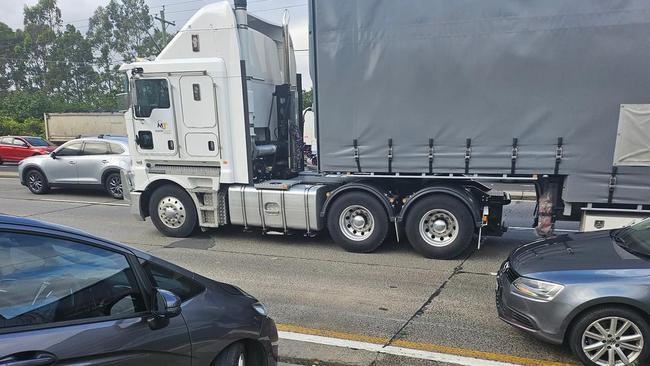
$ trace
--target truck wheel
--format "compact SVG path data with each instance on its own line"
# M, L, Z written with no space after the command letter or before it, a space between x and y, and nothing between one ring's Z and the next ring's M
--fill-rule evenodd
M196 230L198 223L197 211L194 203L188 193L179 187L172 185L165 185L155 190L151 196L149 203L149 213L154 224L159 231L165 235L171 237L188 237Z
M335 200L329 210L327 217L328 230L334 241L347 251L359 253L370 253L377 249L384 241L387 235L388 229L388 216L385 209L377 199L366 193L354 192L350 192L343 195Z
M28 188L32 193L40 195L41 194L45 194L49 192L49 185L47 179L44 174L40 171L36 169L31 169L26 173L25 177L25 181Z
M569 342L572 350L584 365L594 366L603 365L629 365L633 366L646 365L646 361L650 355L650 348L647 344L650 334L650 329L646 320L636 312L624 307L611 306L588 311L586 314L580 316L570 331L569 336Z
M471 240L474 230L474 226L471 215L465 205L457 199L443 195L435 195L421 198L409 211L406 220L406 234L412 247L421 254L428 258L443 259L450 259L460 256L471 244Z
M112 173L108 175L105 181L105 189L113 198L118 199L123 199L123 188L120 173Z

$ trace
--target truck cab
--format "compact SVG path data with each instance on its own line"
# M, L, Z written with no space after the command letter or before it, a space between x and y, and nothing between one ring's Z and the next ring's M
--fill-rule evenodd
M125 116L133 159L132 169L126 173L127 183L131 184L134 212L141 217L153 215L146 204L157 186L170 185L189 190L192 201L201 211L198 219L201 227L217 227L226 222L217 201L217 195L223 184L248 184L273 172L288 167L288 124L297 122L295 59L287 27L267 22L223 1L205 6L192 17L154 61L135 62L120 67L129 77L130 107Z

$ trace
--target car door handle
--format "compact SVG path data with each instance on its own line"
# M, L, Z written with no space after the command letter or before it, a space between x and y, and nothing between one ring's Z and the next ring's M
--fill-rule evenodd
M28 358L20 357L20 355L16 355L5 358L0 360L0 366L47 366L56 363L57 359L54 355L47 353L37 353Z
M73 164L72 165L76 164L76 161L69 161L69 164Z
M108 164L110 162L107 160L102 160L101 162L104 164Z

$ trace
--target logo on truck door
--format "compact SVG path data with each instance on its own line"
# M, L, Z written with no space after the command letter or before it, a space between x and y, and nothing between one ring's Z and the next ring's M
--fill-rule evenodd
M162 130L166 130L168 127L168 126L167 122L158 122L157 125L158 129Z

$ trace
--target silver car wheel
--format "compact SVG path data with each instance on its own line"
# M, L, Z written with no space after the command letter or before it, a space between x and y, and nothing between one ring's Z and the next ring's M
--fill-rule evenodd
M31 189L38 192L39 191L43 188L44 184L43 180L40 174L36 173L37 172L33 172L28 175L28 184Z
M345 237L353 241L363 241L370 237L374 231L375 227L375 222L372 213L365 207L358 205L352 205L343 210L339 218L339 228Z
M452 243L457 238L459 231L459 226L457 218L449 211L442 209L434 209L429 211L424 215L422 217L419 224L419 232L421 236L427 244L437 247L444 247Z
M584 332L582 336L582 348L584 353L590 360L598 365L605 366L619 366L628 365L636 361L642 353L644 346L644 340L643 335L638 326L631 321L627 319L619 317L607 317L598 320L589 325Z
M240 366L245 366L245 356L242 352L242 354L240 354L237 365Z
M167 196L160 200L158 206L158 214L161 219L162 223L168 227L174 229L181 227L185 223L186 213L185 207L179 199L171 196Z
M114 176L110 177L108 181L108 189L110 193L114 196L119 197L123 195L123 190L122 186L121 179L120 177L114 175Z

